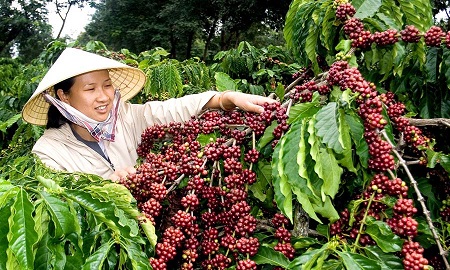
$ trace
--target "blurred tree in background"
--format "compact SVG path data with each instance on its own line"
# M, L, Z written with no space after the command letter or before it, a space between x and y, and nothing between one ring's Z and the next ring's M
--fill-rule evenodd
M23 1L23 0L16 1L4 0L0 0L0 33L0 57L11 57L11 55L19 55L25 62L29 62L40 54L45 46L51 41L51 27L47 21L47 17L46 1L40 0Z
M284 23L284 18L289 7L290 1L258 1L254 0L236 1L175 0L167 1L160 1L156 0L143 2L138 0L114 1L105 0L100 2L96 5L97 11L94 15L91 23L87 26L85 35L80 38L84 41L93 40L100 40L108 46L116 50L127 48L131 51L137 52L151 49L155 47L162 47L169 50L172 58L185 59L192 57L194 52L199 52L204 60L218 51L233 48L244 38L252 37L257 38L253 33L259 33L263 36L272 31L281 29ZM192 48L195 46L202 47L202 51ZM209 53L210 49L214 53Z

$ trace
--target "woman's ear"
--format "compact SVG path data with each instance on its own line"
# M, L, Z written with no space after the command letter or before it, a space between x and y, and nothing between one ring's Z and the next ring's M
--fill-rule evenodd
M69 103L68 94L64 93L65 92L61 89L58 89L56 92L57 95L60 100L66 103Z

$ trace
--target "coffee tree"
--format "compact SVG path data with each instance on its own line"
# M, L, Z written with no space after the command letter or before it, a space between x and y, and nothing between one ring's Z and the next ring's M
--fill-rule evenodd
M293 81L277 99L281 102L275 111L267 106L266 113L274 118L251 116L236 110L230 113L208 112L186 124L151 127L142 136L141 155L144 159L138 174L122 181L140 201L140 208L158 226L162 235L150 263L155 269L166 269L180 264L182 269L206 268L227 268L235 264L237 269L256 269L256 264L288 269L307 268L386 268L423 269L431 267L448 269L446 241L446 193L431 192L433 184L445 185L449 170L448 155L435 149L437 142L409 121L407 107L423 114L447 115L448 111L441 109L438 113L420 103L402 103L402 88L413 77L434 75L434 79L418 83L417 77L412 83L423 91L432 84L436 89L446 82L447 74L431 67L432 55L446 55L450 37L437 26L432 26L429 3L362 1L358 8L345 1L294 1L289 12L285 31L288 40L307 69L293 74ZM431 182L438 174L442 183ZM445 109L447 100L443 100L438 106ZM170 211L163 211L164 204L171 205ZM284 221L274 220L272 216L283 217ZM249 173L256 170L256 181ZM440 88L435 94L446 96ZM397 17L388 19L394 10ZM448 125L448 119L441 122Z
M65 268L210 269L448 269L449 187L450 158L446 135L450 126L448 88L450 84L449 61L450 34L433 25L429 1L385 1L293 0L287 15L284 33L290 51L277 47L258 49L243 41L236 49L218 53L211 66L194 59L179 61L169 59L167 52L159 48L136 55L125 49L112 53L100 42L91 42L84 48L143 69L150 79L143 93L135 98L136 102L180 96L213 87L220 91L231 90L267 95L278 102L265 105L262 115L235 110L208 110L184 123L171 123L149 127L142 135L137 172L115 183L87 175L59 173L47 170L33 160L21 156L38 131L22 123L13 109L21 105L8 102L14 95L4 99L9 113L3 113L0 126L6 139L10 137L12 128L18 128L7 148L21 150L1 153L15 162L0 161L0 213L8 222L0 226L5 254L0 257L0 267L44 268L61 267ZM61 44L55 44L41 58L52 59Z

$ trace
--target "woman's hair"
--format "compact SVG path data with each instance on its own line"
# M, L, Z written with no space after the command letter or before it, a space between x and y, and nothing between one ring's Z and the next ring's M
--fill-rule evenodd
M47 129L52 128L58 128L64 124L68 122L68 121L59 111L55 106L51 104L48 111L48 118L46 127ZM62 89L62 90L65 94L69 94L70 90L70 88L74 85L75 81L75 77L71 77L54 85L53 89L55 92L55 96L58 100L59 98L57 92L58 89Z

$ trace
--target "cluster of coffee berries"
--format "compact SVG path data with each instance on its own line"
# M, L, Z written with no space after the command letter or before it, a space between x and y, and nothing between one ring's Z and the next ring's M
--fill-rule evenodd
M330 235L336 235L342 238L348 237L355 240L359 236L359 244L364 245L373 244L373 241L369 235L363 234L359 231L367 209L367 215L377 220L381 220L384 215L384 211L389 207L383 203L385 196L396 197L407 196L408 188L405 182L398 178L390 179L383 174L375 174L361 196L356 197L364 201L360 205L362 208L358 211L354 211L354 220L350 227L350 214L348 209L344 209L340 214L340 219L330 225Z
M403 245L401 252L402 256L404 257L403 262L404 268L405 270L422 269L427 269L424 267L428 267L428 260L423 257L423 254L424 250L420 245L418 242L409 241L405 241Z
M385 174L375 174L371 181L359 199L363 200L358 211L353 210L354 219L350 227L350 214L348 208L341 212L340 219L330 225L330 233L332 236L336 235L343 239L347 237L351 239L357 239L362 246L376 244L371 237L360 230L362 221L369 216L377 220L385 221L391 228L394 233L406 239L401 254L403 258L404 269L423 269L427 265L427 261L423 256L423 249L418 242L410 241L417 235L418 229L418 223L413 217L417 212L412 199L406 199L408 192L408 188L405 182L398 178L390 179ZM397 198L396 204L392 207L393 212L391 217L385 219L387 207L385 197L393 198Z
M291 243L291 234L287 227L291 224L285 216L280 213L276 213L271 220L273 225L276 229L274 236L279 242L274 246L274 250L278 251L284 254L288 259L293 259L295 255L295 250Z
M359 105L358 109L358 113L364 122L365 131L364 136L369 146L370 159L368 165L370 169L381 171L394 168L395 162L393 155L391 153L392 146L381 137L379 133L388 122L382 115L383 103L379 97L374 84L365 80L358 69L350 67L346 61L337 61L330 67L327 78L329 84L339 86L342 90L349 89L357 96L356 100Z
M387 223L396 234L400 236L413 238L417 236L418 222L412 217L417 211L413 204L413 199L401 199L403 198L397 200L397 201L393 208L393 216L387 220Z
M209 110L183 123L173 123L150 126L142 133L138 153L143 160L136 172L120 180L130 191L137 201L138 207L162 232L155 249L155 255L149 260L153 269L215 269L225 269L234 266L238 269L257 269L257 264L250 259L258 252L260 242L253 235L257 227L257 220L251 213L251 206L248 194L248 186L256 182L256 175L251 166L260 159L260 154L255 147L255 142L273 122L277 123L273 133L274 141L278 140L288 128L286 110L280 103L264 104L264 111L261 115L238 110L228 111ZM279 243L274 249L283 253L289 258L293 258L295 251L290 242L290 233L287 229L288 220L280 215L275 215L273 227L277 228ZM202 143L198 142L199 135L209 136L211 141Z
M383 102L387 108L387 112L392 124L396 127L397 130L403 134L405 142L414 147L417 148L421 147L426 148L431 140L428 137L424 135L421 129L410 124L408 120L404 117L403 117L405 109L404 104L395 101L392 93L389 92L381 95L380 98Z
M364 136L369 146L370 159L368 163L369 168L378 171L383 171L394 168L395 164L395 160L391 152L392 146L380 136L379 132L383 130L388 121L382 114L384 108L386 108L389 119L399 133L403 133L404 141L415 148L426 147L430 141L427 137L423 135L422 131L418 128L409 124L408 120L403 116L405 112L405 106L401 103L395 101L393 93L389 92L381 94L378 93L374 84L365 80L357 68L350 67L348 63L344 61L336 61L331 66L328 72L327 78L328 84L339 86L342 90L349 89L356 95L356 101L359 105L357 109L359 115L364 122L365 131Z
M354 17L356 11L352 4L345 1L335 1L336 12L335 13L336 18L344 23L343 29L345 34L349 37L352 42L352 47L363 49L369 48L374 43L379 46L393 45L401 39L401 40L408 43L418 43L422 36L426 45L430 47L438 47L442 44L444 44L450 49L450 31L446 33L438 26L433 26L424 33L421 33L415 26L411 25L406 26L399 34L396 29L390 29L380 32L371 33L370 31L364 29L363 22L359 19Z
M303 103L306 102L310 102L312 101L313 93L317 92L322 95L326 95L331 92L331 88L327 83L315 84L317 83L313 80L309 80L309 81L302 83L304 84L294 86L293 90L291 90L289 94L289 98L295 103L299 102Z
M442 205L439 212L441 219L448 222L449 220L450 222L450 199L448 198L442 201Z

